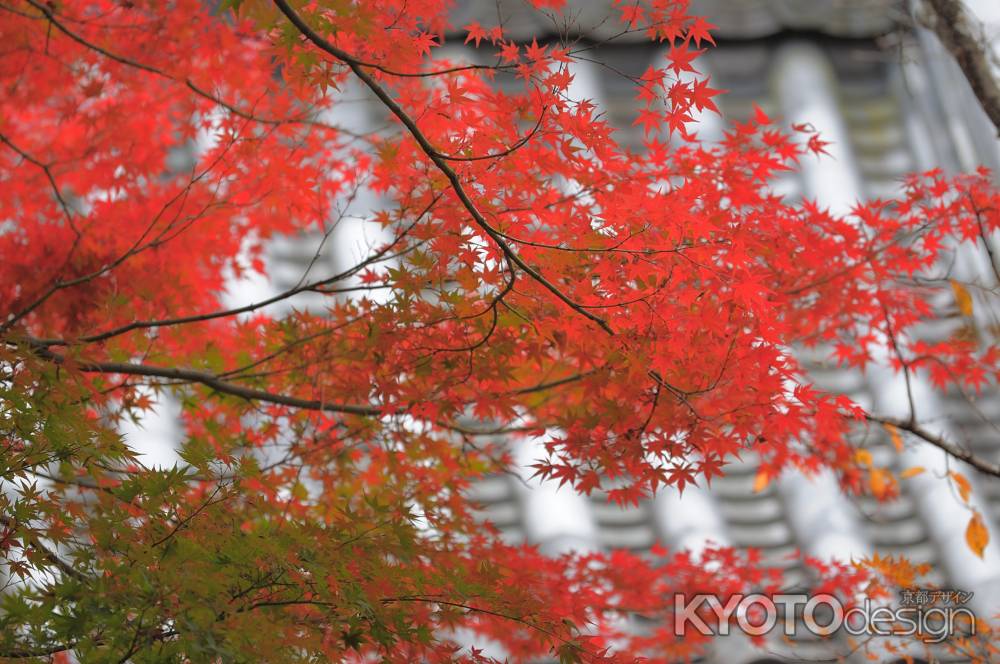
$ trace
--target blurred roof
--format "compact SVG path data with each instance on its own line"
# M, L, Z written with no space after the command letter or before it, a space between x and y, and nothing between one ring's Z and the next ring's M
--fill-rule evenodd
M691 14L708 17L717 27L714 32L718 37L728 39L746 39L766 37L785 31L807 31L847 38L865 38L886 33L895 27L902 14L899 0L693 0ZM623 25L613 18L618 14L608 0L568 0L564 9L556 16L536 10L522 0L459 0L453 14L455 25L462 26L474 21L495 26L501 17L507 36L522 41L548 34L561 34L567 31L584 34L595 39L603 39L618 34ZM643 42L646 37L639 33L620 37L624 41Z

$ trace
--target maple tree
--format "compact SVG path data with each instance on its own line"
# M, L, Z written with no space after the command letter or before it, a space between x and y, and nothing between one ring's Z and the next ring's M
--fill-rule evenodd
M759 111L712 146L692 136L694 114L718 109L694 58L712 43L709 20L688 15L685 0L614 3L622 32L669 44L663 64L633 81L647 148L637 154L620 145L592 102L571 97L573 44L517 44L499 26L459 25L486 64L445 61L435 51L451 28L445 1L229 0L213 11L202 2L2 0L0 75L0 442L0 542L9 582L0 607L0 658L78 658L82 661L288 661L380 657L394 661L482 659L481 650L459 650L461 631L496 640L515 660L553 654L565 660L694 657L706 639L670 633L668 595L705 589L722 594L781 587L781 577L753 552L713 546L700 554L656 550L653 558L622 551L546 557L531 547L511 547L477 519L464 491L478 478L510 467L510 446L546 434L537 473L587 493L604 486L618 503L634 502L664 487L706 483L746 450L761 455L761 486L781 472L835 471L845 491L891 499L916 468L897 476L874 465L855 432L874 426L936 446L995 477L1000 469L921 425L919 414L893 419L812 387L795 347L830 347L837 361L858 369L877 363L974 395L997 384L1000 368L996 330L976 332L974 306L996 296L934 272L964 246L984 247L1000 225L1000 194L986 171L948 177L937 171L910 176L896 200L861 203L847 216L781 199L769 186L774 176L825 146L809 125L786 128ZM263 249L274 236L325 230L339 203L367 186L392 203L371 217L387 239L337 274L310 275L268 300L228 309L222 301L228 275L264 270ZM147 468L118 429L168 395L182 403L181 464ZM811 561L819 588L876 595L914 578L910 561L876 558L866 563ZM362 86L386 109L391 129L359 135L331 121L349 83ZM919 326L945 315L930 305L936 293L953 297L960 325L945 340L926 341ZM649 634L629 633L618 618L636 612L663 623ZM970 514L968 544L981 553L990 537L979 513ZM304 293L323 296L323 310L270 307ZM953 481L967 503L969 482L957 471ZM533 1L538 11L557 12L562 3Z

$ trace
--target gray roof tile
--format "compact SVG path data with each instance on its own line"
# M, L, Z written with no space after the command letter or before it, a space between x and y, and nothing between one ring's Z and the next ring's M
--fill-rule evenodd
M900 3L895 0L694 0L691 9L692 14L706 16L718 27L715 32L720 38L737 39L751 39L765 37L789 30L817 32L839 37L862 38L883 34L893 29L900 17L897 8ZM569 0L559 15L536 10L520 0L499 0L489 2L468 0L457 3L452 15L457 26L477 21L485 25L497 24L499 15L504 21L507 34L514 38L528 41L535 36L570 31L583 33L595 39L605 39L619 33L623 26L616 20L607 20L608 15L617 16L610 2L599 0ZM631 41L642 41L642 34L624 37Z

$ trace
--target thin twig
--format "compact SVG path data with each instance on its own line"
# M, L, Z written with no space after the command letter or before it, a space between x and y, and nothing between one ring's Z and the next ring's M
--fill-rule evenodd
M564 293L518 255L481 213L466 191L458 175L445 158L433 146L417 125L415 121L364 68L365 64L329 42L311 28L285 0L273 0L276 6L301 33L309 41L325 52L346 64L355 74L404 125L426 155L448 180L457 196L474 221L493 241L503 254L507 258L573 310L595 323L607 334L614 336L614 331L604 319L592 313Z
M942 450L951 456L967 463L971 466L984 473L996 477L1000 477L1000 465L986 461L973 453L925 429L918 424L907 420L866 414L866 419L872 422L890 425L899 429L905 431Z

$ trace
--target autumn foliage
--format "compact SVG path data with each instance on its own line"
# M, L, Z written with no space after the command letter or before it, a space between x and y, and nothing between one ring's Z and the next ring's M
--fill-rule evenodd
M569 660L693 657L705 641L671 635L668 594L706 589L722 594L782 587L780 573L763 567L756 552L727 549L544 556L533 548L508 546L476 519L463 491L479 477L509 467L511 446L546 435L537 473L587 493L603 486L618 503L635 502L666 486L703 485L747 450L760 455L762 485L780 473L833 469L846 491L891 499L904 478L872 465L856 432L887 425L894 439L935 441L915 417L899 422L812 387L795 348L828 348L832 360L857 369L878 363L975 396L1000 378L1000 350L994 333L974 334L971 287L931 274L962 246L975 246L1000 227L1000 196L988 173L912 175L894 200L861 203L846 217L777 196L768 183L803 159L823 158L824 142L809 126L787 127L759 111L714 145L698 141L693 116L718 109L694 58L712 43L709 19L688 16L686 0L614 3L612 21L665 45L662 65L633 80L644 150L624 149L594 103L568 94L578 54L571 43L516 43L497 25L450 26L444 0L299 0L203 2L3 0L0 6L0 508L0 546L9 582L0 605L0 657L76 656L82 661L331 661L378 656L393 661L480 659L475 634L496 640L514 660L547 655ZM323 232L361 187L387 202L369 215L384 234L367 256L333 274L317 268L268 301L229 309L222 299L228 278L264 269L264 249L275 236ZM118 427L169 397L183 404L182 465L146 468ZM910 563L815 563L816 581L846 595L885 592ZM359 135L337 125L337 109L360 90L380 103L387 128ZM942 340L924 341L919 327L943 314L930 304L945 295L967 323ZM459 29L481 64L437 58L437 46ZM620 617L636 612L661 624L646 635L628 633ZM990 536L978 514L970 515L970 545L982 551ZM303 292L323 297L319 307L280 307ZM561 2L535 2L538 11L559 12Z

